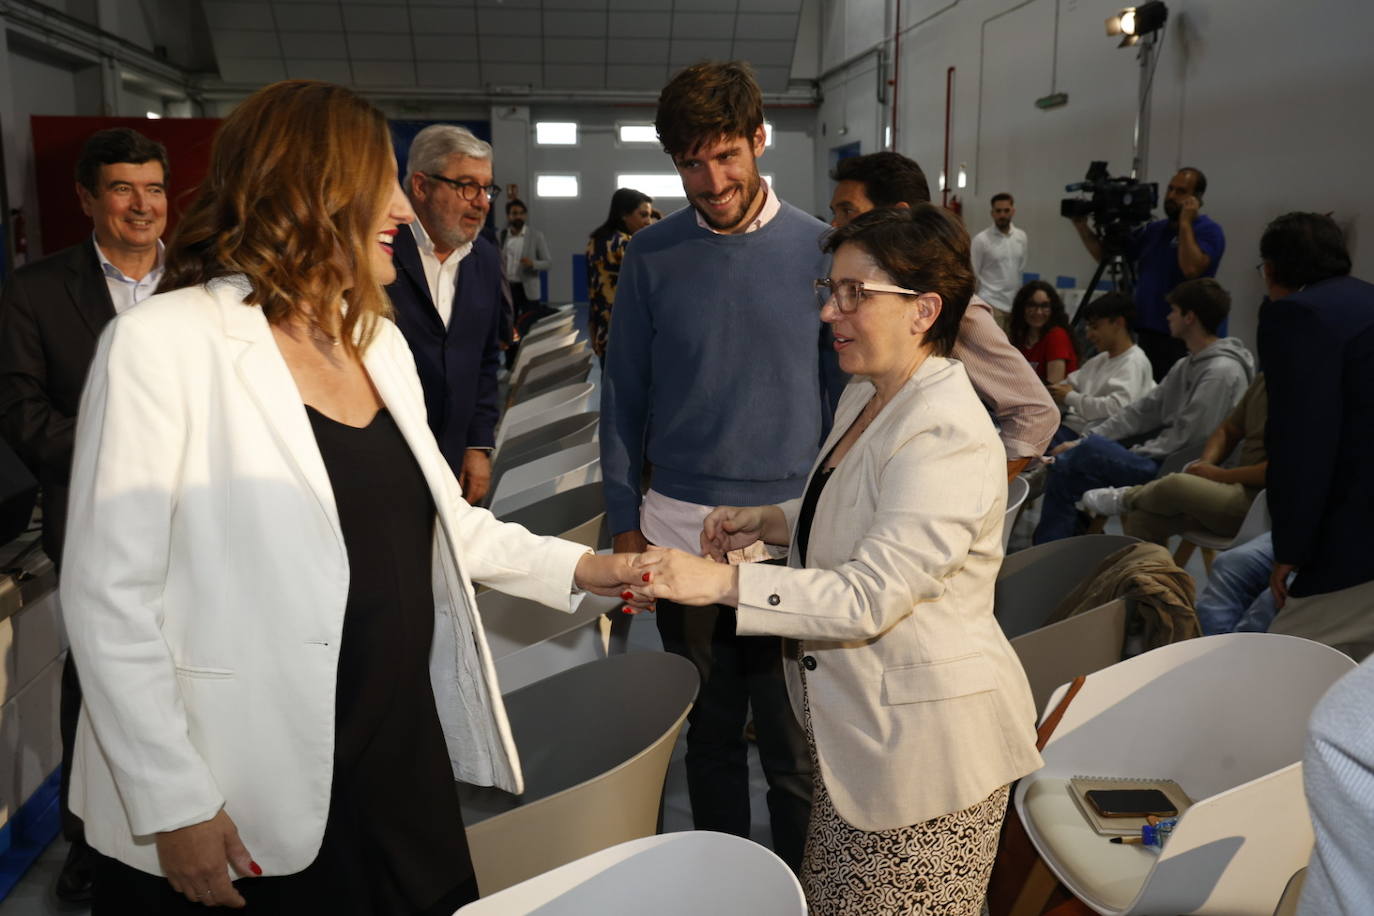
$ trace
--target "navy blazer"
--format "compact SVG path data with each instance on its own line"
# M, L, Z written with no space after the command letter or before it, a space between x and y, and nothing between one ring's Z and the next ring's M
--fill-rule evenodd
M499 411L497 374L500 362L499 329L503 300L501 254L492 243L479 235L459 267L450 321L446 329L432 300L413 232L408 228L396 233L394 247L395 281L386 288L395 309L395 319L415 358L427 408L429 424L444 455L456 475L460 472L464 450L471 448L492 448Z
M69 481L77 411L87 372L95 353L98 335L116 314L92 240L88 237L78 244L17 270L6 285L0 301L0 433L40 480L45 500L43 535L44 551L59 565L65 533Z
M1276 561L1299 567L1290 592L1298 597L1335 591L1374 580L1374 476L1369 465L1374 451L1374 285L1349 277L1336 277L1310 285L1291 296L1264 304L1260 312L1258 350L1267 381L1269 408L1266 442L1269 458L1267 485Z

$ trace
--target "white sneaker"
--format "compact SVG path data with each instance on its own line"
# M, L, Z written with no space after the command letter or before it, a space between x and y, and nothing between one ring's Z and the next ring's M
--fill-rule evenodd
M1076 504L1076 508L1096 516L1115 516L1120 515L1127 511L1124 500L1131 487L1109 487L1087 490Z

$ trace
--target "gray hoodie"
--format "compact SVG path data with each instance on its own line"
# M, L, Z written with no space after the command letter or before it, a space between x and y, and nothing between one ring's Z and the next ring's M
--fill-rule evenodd
M1160 460L1183 450L1199 451L1212 432L1221 424L1241 398L1254 376L1253 356L1238 338L1226 337L1175 363L1161 383L1148 394L1128 405L1118 414L1089 427L1085 430L1114 440L1150 434L1153 438L1132 447L1132 452Z

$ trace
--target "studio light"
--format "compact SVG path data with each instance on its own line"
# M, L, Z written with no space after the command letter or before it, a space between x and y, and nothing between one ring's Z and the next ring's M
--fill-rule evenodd
M1163 0L1152 0L1140 6L1124 8L1120 13L1105 20L1107 36L1123 35L1121 47L1134 46L1141 37L1156 32L1162 28L1167 18L1167 8Z

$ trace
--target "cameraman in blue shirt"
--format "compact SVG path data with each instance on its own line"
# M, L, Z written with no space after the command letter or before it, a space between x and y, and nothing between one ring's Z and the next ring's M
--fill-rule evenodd
M1150 359L1155 380L1160 381L1175 362L1187 353L1182 342L1170 336L1166 319L1169 307L1165 298L1172 289L1185 280L1215 276L1225 249L1225 237L1220 224L1199 213L1207 186L1206 176L1198 169L1185 166L1170 180L1165 193L1164 206L1166 218L1151 222L1135 231L1124 255L1137 268L1134 298L1137 308L1137 343ZM1104 253L1100 240L1090 228L1085 216L1072 221L1087 250L1094 259L1100 261Z

